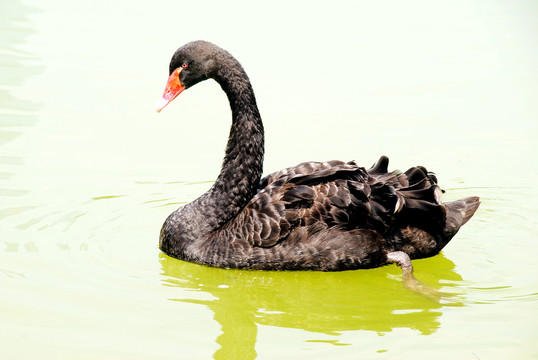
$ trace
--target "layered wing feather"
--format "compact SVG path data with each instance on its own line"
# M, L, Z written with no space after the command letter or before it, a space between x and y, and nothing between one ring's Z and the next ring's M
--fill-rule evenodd
M350 231L358 229L371 231L389 239L391 233L410 226L430 232L439 232L445 220L446 212L440 201L441 191L437 185L435 176L422 167L411 168L404 173L398 171L388 172L388 158L382 157L371 169L366 170L352 162L347 163L339 161L305 163L273 173L262 180L260 190L238 216L224 226L221 231L225 233L227 238L241 239L253 247L269 248L288 241L296 243L307 243L313 239L313 232L335 228L341 231Z

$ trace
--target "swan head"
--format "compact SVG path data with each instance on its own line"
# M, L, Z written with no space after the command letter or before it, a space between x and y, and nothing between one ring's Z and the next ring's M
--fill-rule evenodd
M219 55L227 52L216 45L206 41L199 40L188 43L177 50L172 57L169 67L169 75L162 98L159 99L156 105L157 112L159 112L179 95L183 91L200 82L209 78L214 78L218 71Z

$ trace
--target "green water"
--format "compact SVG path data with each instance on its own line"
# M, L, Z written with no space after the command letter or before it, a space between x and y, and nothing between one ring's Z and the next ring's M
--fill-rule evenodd
M538 5L517 1L429 3L425 2L273 2L261 6L255 2L101 1L85 2L6 0L0 7L0 358L5 359L453 359L538 359L537 200L538 48L536 41ZM438 257L414 261L417 279L447 295L437 301L404 289L397 266L337 273L237 271L208 268L168 258L157 250L159 227L170 212L204 192L218 173L230 121L227 99L215 83L205 82L185 92L158 116L152 108L167 79L169 58L179 45L200 38L220 44L239 58L253 82L266 130L266 173L307 160L352 159L368 167L382 154L390 156L392 169L422 164L436 172L449 200L477 194L483 199L479 211Z

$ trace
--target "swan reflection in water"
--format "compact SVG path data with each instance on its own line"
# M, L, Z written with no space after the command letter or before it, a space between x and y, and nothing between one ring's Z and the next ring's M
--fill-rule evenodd
M375 269L339 272L288 272L218 269L181 261L160 253L160 259L165 285L207 293L213 296L214 300L201 300L196 295L193 299L184 296L189 293L178 291L178 297L170 300L207 306L214 314L214 319L222 326L222 333L215 341L221 346L214 355L214 359L253 359L257 357L255 349L258 325L262 325L303 330L313 333L313 342L326 342L341 346L338 337L342 332L360 330L376 332L381 335L397 328L410 328L423 335L433 334L440 326L440 318L443 306L463 306L461 295L454 294L456 284L463 279L454 270L455 264L441 254L433 258L416 261L415 266L420 269L421 280L434 289L452 290L452 296L443 296L436 301L402 287L401 274L395 265ZM335 336L334 340L325 340L328 336Z

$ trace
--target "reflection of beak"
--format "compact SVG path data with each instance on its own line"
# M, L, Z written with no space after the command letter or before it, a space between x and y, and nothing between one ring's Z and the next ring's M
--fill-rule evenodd
M177 69L169 76L162 98L159 99L156 104L156 111L159 112L167 105L179 95L185 88L181 83L179 76L183 69L181 67Z

